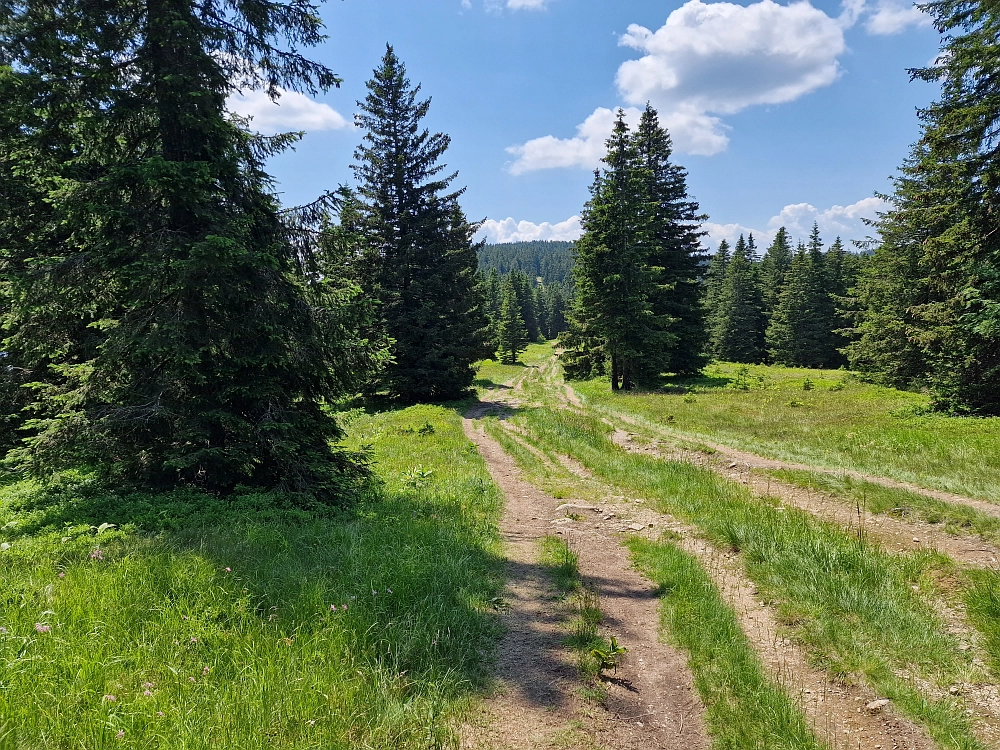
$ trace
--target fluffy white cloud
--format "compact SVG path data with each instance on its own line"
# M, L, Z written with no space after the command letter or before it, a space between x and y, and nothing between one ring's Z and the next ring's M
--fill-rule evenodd
M582 235L581 216L573 216L566 220L555 224L545 222L538 224L526 221L517 221L509 217L503 221L489 220L485 221L479 233L479 239L485 239L492 243L515 242L538 240L551 240L574 241Z
M230 96L226 103L229 110L240 115L252 117L251 127L261 133L270 135L280 132L304 130L309 131L344 129L351 126L347 119L326 104L315 101L300 93L279 89L281 95L277 102L273 102L264 91L250 91Z
M507 0L507 7L511 9L541 9L545 7L547 0Z
M898 0L879 0L865 23L865 27L868 32L875 35L890 35L898 33L911 26L929 26L931 22L931 17L912 4L907 4Z
M577 134L574 138L560 139L551 135L531 140L523 145L508 147L506 151L518 158L507 168L515 175L530 171L545 169L576 166L586 168L597 167L605 153L605 142L612 130L616 115L611 109L599 108L577 127ZM632 125L638 122L639 110L635 108L629 108L626 112L626 120Z
M740 234L747 235L753 233L761 253L772 240L778 228L784 226L795 243L799 240L806 241L814 223L818 224L822 238L829 244L839 235L849 248L851 240L861 240L874 233L871 227L865 224L864 219L876 219L879 212L888 209L888 203L881 198L869 197L846 206L837 205L821 210L807 203L789 204L769 220L766 228L757 229L736 223L730 224L707 223L702 227L708 233L705 244L714 250L723 238L733 245Z

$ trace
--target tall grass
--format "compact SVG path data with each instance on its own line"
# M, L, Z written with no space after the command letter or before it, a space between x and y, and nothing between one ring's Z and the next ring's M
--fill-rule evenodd
M995 541L1000 537L1000 519L968 506L944 502L919 493L844 476L801 470L775 470L768 473L778 479L800 487L830 494L851 505L855 505L870 513L878 515L884 514L904 518L916 518L927 523L943 525L950 534L977 534L986 540Z
M591 406L614 413L627 413L690 437L713 440L771 457L801 462L825 468L858 470L1000 503L1000 463L994 459L1000 450L1000 418L982 419L927 413L927 396L860 383L844 371L795 369L771 366L747 366L723 363L709 367L704 377L674 384L669 392L613 394L603 379L574 384Z
M893 700L903 713L924 724L943 747L967 750L983 747L972 734L969 720L957 700L927 696L910 677L919 677L943 686L959 680L972 663L912 587L932 587L935 567L948 565L946 560L928 552L896 556L804 513L756 498L743 487L698 466L627 453L610 442L607 426L595 417L533 408L516 416L547 447L570 454L606 482L657 503L659 508L698 526L714 542L741 552L748 574L766 598L777 603L780 616L833 675L847 679L862 675L878 692Z
M503 500L477 453L462 436L459 414L444 408L416 407L398 412L356 417L350 427L350 446L371 445L382 485L352 510L300 510L280 505L280 498L248 494L228 502L194 492L153 495L106 493L79 476L47 488L24 481L0 489L0 570L0 748L379 748L452 746L454 715L487 678L499 623L488 604L502 589L497 522Z
M720 749L765 748L800 750L823 747L809 729L802 714L786 694L766 677L759 659L741 628L734 612L724 601L698 561L668 541L655 542L635 537L628 544L637 567L659 585L662 602L662 617L665 631L676 645L688 652L696 686L706 706L706 721L713 739L713 747Z

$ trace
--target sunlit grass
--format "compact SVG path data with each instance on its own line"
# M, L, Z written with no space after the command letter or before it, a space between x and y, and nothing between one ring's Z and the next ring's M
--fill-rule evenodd
M496 527L503 499L474 448L465 440L456 411L438 407L416 407L372 416L356 414L349 427L351 448L369 444L382 485L350 511L275 507L275 497L249 495L231 503L193 492L162 495L108 494L77 478L47 489L29 482L0 489L0 748L351 748L444 747L453 741L454 715L487 680L499 623L489 604L501 591L500 543Z
M528 344L527 350L520 355L517 365L504 365L494 360L485 360L478 363L475 385L480 395L492 389L510 385L519 378L525 376L529 368L537 367L551 357L553 353L553 347L551 342Z
M779 615L833 676L849 679L854 675L866 679L878 693L892 699L903 713L924 724L942 747L967 750L983 747L972 734L968 718L960 702L952 698L934 699L906 676L916 676L943 687L960 680L973 669L970 656L962 651L918 592L934 593L935 575L950 565L947 560L927 551L897 556L805 513L754 497L747 489L698 466L624 452L609 440L609 427L593 416L543 409L525 409L513 420L527 428L540 445L572 455L602 480L631 496L645 497L662 509L698 526L717 545L741 552L748 574L765 598L777 604Z
M766 677L759 658L742 630L734 612L724 601L698 561L667 540L656 542L635 537L628 544L637 567L659 586L662 603L661 618L669 640L687 652L696 686L706 706L706 720L716 748L785 748L793 750L825 747L810 731L801 712L784 692Z
M860 383L844 370L814 370L721 363L707 367L706 376L670 386L665 392L613 394L603 379L573 384L594 408L634 415L684 436L716 441L771 457L807 463L820 467L852 469L1000 502L1000 419L979 419L926 413L927 396Z
M865 512L877 515L889 515L905 519L914 518L927 523L941 525L951 534L975 534L987 540L994 541L1000 539L1000 519L968 506L944 502L919 493L897 488L893 488L843 475L832 475L827 473L788 469L768 471L770 475L782 481L804 488L829 494L847 504L861 508Z

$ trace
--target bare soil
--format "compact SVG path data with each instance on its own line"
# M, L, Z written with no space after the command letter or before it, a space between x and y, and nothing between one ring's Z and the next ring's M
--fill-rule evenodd
M650 748L701 750L710 746L702 718L703 710L683 654L659 641L659 610L655 586L634 570L614 531L579 528L557 508L568 501L552 498L525 481L513 460L474 421L499 405L481 403L472 409L464 423L466 434L476 444L508 501L501 528L507 544L508 580L504 618L507 630L499 651L498 691L462 729L462 748L516 748L581 747L646 750ZM568 614L538 562L541 538L555 533L568 539L579 560L579 569L584 581L598 592L604 617L603 630L629 649L614 677L604 682L608 698L603 706L581 695L582 682L572 652L565 645Z

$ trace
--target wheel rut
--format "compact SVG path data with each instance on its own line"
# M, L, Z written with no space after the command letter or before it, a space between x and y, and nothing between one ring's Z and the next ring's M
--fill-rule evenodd
M556 523L563 515L557 508L566 502L548 496L526 481L510 456L475 421L498 408L498 404L476 404L462 423L467 436L477 447L508 500L501 528L507 547L508 568L507 607L503 615L507 631L501 643L497 668L500 689L462 729L462 748L540 748L554 745L629 750L706 750L711 746L703 722L703 710L683 653L659 641L659 599L654 585L632 568L627 552L612 534L572 528ZM574 656L565 645L565 610L555 598L546 574L538 563L539 540L553 533L567 538L578 559L579 571L586 584L598 592L604 617L603 630L629 649L613 680L606 682L608 697L605 708L581 697Z

